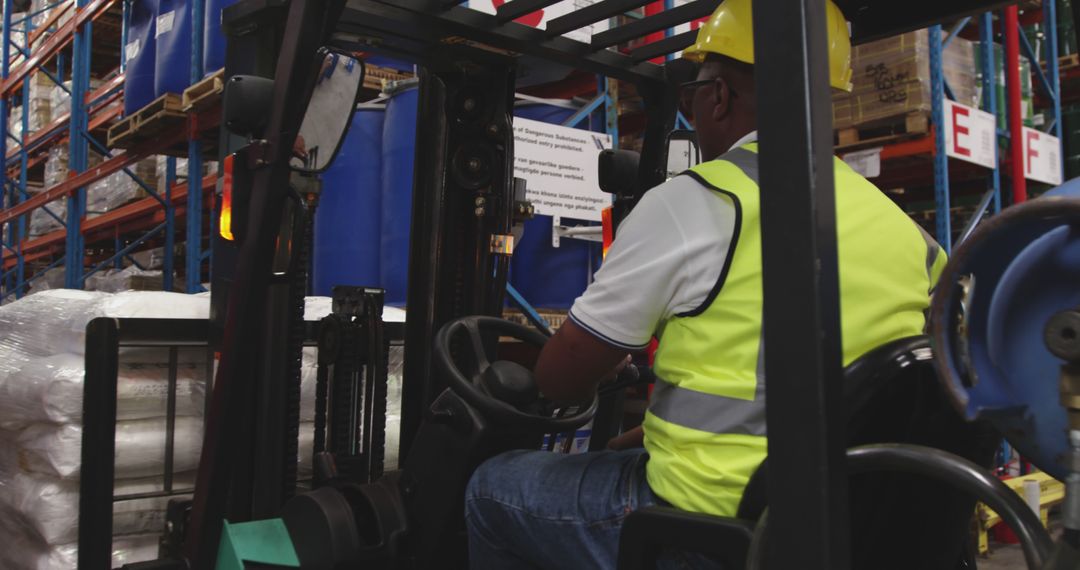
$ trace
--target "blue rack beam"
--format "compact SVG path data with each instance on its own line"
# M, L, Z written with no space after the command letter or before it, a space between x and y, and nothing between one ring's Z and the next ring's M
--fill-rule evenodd
M929 56L932 103L932 122L935 126L934 135L936 152L934 154L934 179L936 214L936 226L935 237L946 252L951 251L951 231L950 198L948 171L948 157L945 151L946 147L944 124L944 79L942 67L942 51L941 26L935 25L928 28Z
M88 21L81 24L76 23L73 41L71 105L71 116L69 122L69 169L75 172L84 172L88 165L88 143L83 137L89 126L86 114L85 96L89 85L92 23ZM67 195L67 214L65 250L71 254L66 256L65 269L65 287L80 290L83 286L83 257L80 253L86 249L80 224L86 213L86 186L80 186ZM81 10L86 4L88 0L77 0L77 9Z
M185 257L185 292L194 293L204 290L201 284L201 269L203 260L202 239L202 215L190 215L202 211L202 192L189 192L187 198L187 208L188 214L186 228ZM192 27L192 39L190 81L192 85L203 78L203 45L205 0L192 0L190 3ZM196 131L189 137L188 174L189 180L202 180L202 144Z
M996 119L998 114L997 103L996 74L993 34L993 14L988 12L980 16L979 32L980 36L979 52L982 69L983 110L989 113L995 117L995 130L1000 131L996 126ZM998 214L1001 209L1000 161L998 160L991 174L990 185L993 192L993 213ZM998 145L994 145L997 151Z

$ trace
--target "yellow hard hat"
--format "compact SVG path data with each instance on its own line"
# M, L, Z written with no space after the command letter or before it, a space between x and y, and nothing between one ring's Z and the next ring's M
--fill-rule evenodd
M754 64L752 9L752 0L724 0L705 24L700 28L695 44L683 52L683 57L699 62L704 60L707 53L714 53L750 64ZM832 0L827 0L827 39L829 51L830 84L835 88L851 92L851 45L846 21L841 11Z

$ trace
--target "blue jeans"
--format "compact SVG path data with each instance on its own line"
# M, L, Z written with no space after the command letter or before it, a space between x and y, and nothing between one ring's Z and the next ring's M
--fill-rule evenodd
M470 568L478 570L519 569L613 569L616 565L619 537L624 519L636 509L662 503L646 482L645 465L648 457L643 449L569 455L537 451L512 451L490 459L480 466L471 479L466 492L466 522L469 538ZM696 555L672 553L661 558L659 568L718 568Z

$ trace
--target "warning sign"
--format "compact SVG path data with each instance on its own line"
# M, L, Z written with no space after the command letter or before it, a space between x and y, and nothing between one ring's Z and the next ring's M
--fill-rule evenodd
M994 116L987 112L950 101L945 101L945 134L947 155L954 158L983 166L987 168L994 168L997 163L996 148L997 150L996 121Z
M1053 136L1031 128L1024 127L1022 138L1024 153L1024 170L1026 178L1052 185L1062 184L1061 147L1060 140Z
M538 214L596 221L600 221L603 209L611 204L611 196L599 190L597 166L599 152L612 147L612 136L515 117L513 122L515 135L515 176L527 180L527 196Z

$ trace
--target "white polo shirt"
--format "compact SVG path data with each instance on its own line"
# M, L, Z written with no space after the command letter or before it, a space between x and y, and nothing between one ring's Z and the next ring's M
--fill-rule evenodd
M717 283L728 255L735 227L736 212L731 202L689 176L677 176L648 191L618 228L617 236L593 282L575 302L569 315L572 320L600 339L620 348L635 350L645 348L662 323L674 316L695 310L705 303L713 286ZM731 148L757 141L755 130L738 141Z

